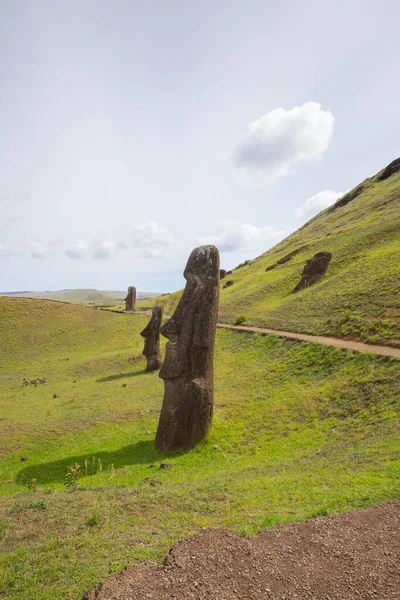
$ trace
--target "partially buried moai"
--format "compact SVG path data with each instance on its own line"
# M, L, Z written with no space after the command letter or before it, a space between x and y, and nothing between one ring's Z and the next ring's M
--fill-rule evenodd
M127 311L133 311L135 306L136 298L136 289L133 285L128 288L128 293L125 299L126 308L124 309Z
M156 438L156 447L160 450L167 452L191 449L205 437L211 424L213 412L213 358L219 294L219 251L214 245L200 246L192 251L183 274L187 282L180 301L173 315L161 328L161 332L168 340L165 359L159 375L164 381L164 396Z
M143 331L141 331L140 335L145 338L145 341L143 353L147 359L146 371L149 372L155 371L159 369L161 365L160 342L160 330L162 322L162 307L159 305L154 305L151 318L148 324Z
M322 251L315 254L312 259L306 260L306 264L303 270L301 279L293 291L298 292L313 285L321 280L327 272L332 256L333 255L329 252Z

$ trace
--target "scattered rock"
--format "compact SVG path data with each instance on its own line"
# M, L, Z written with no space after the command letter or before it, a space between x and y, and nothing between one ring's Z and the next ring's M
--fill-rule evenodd
M36 387L40 384L44 384L46 383L46 379L36 378L38 379L27 380L24 377L23 382L21 387L22 387L30 385L34 385Z
M20 462L27 462L29 460L28 457L21 457L20 460Z
M151 431L149 430L147 430L146 433L147 435L151 435Z
M171 464L166 463L162 462L161 461L159 469L164 469L168 470L172 469L173 465Z
M59 398L59 395L57 394L53 394L53 399Z
M155 463L152 463L148 466L151 468L155 468L156 464L155 466Z
M150 486L154 487L158 485L162 485L162 482L157 480L151 480L150 482Z
M234 284L234 281L233 280L229 280L224 284L223 289L230 287Z
M316 283L322 279L326 273L332 257L332 253L323 251L315 254L313 258L306 261L306 265L303 270L301 279L293 291L296 292L300 291Z

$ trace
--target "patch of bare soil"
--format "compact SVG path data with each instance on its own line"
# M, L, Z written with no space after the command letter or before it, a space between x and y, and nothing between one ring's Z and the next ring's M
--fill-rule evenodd
M93 590L84 595L83 600L165 600L170 599L189 600L295 600L342 600L371 599L400 600L400 500L394 500L368 508L296 523L278 525L250 538L244 538L227 530L205 530L191 538L177 544L160 565L150 562L127 567L121 572L106 579Z

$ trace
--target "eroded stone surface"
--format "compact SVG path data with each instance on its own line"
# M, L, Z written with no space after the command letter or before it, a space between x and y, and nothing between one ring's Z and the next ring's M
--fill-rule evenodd
M380 181L387 179L396 173L400 171L400 158L393 160L385 169L384 169L382 173L378 178L377 180Z
M135 306L136 298L136 289L133 285L128 288L128 293L125 299L126 307L126 311L133 311Z
M160 341L160 330L162 322L162 308L159 304L153 307L151 319L145 329L141 331L140 335L145 338L145 341L143 353L147 359L146 371L149 372L158 370L161 366Z
M191 253L183 275L187 282L183 295L172 317L161 327L161 332L168 340L165 360L159 375L164 381L165 389L163 403L156 438L156 448L167 452L190 449L204 438L211 424L213 412L213 358L219 294L219 253L216 247L211 245L198 247Z
M322 279L326 273L332 257L332 253L323 251L315 254L313 258L306 261L306 265L303 270L301 279L295 288L294 292L300 291L314 284Z

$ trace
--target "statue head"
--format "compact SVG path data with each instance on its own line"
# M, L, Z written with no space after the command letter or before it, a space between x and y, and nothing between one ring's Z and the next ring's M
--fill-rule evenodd
M164 379L174 379L181 375L188 379L195 378L202 374L206 366L207 348L213 350L218 307L219 287L219 252L215 246L208 245L199 247L192 251L184 271L184 276L187 282L183 294L173 315L161 328L161 334L169 340L166 347L166 357L159 376ZM195 355L197 360L192 361Z
M152 315L150 320L146 327L139 333L145 340L143 355L147 356L151 356L155 354L159 353L159 347L160 329L162 321L162 316L163 310L160 305L155 305L152 310Z

